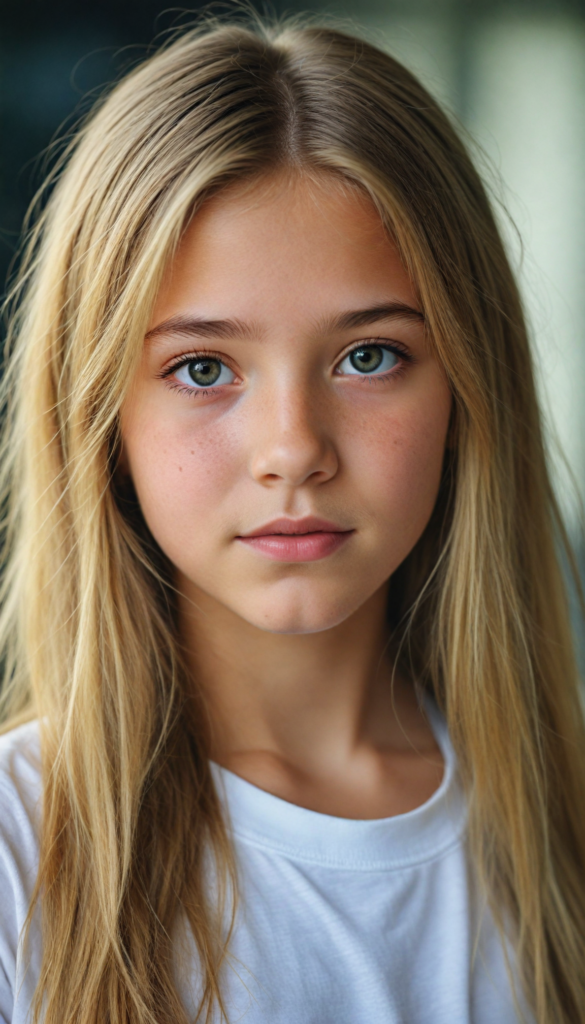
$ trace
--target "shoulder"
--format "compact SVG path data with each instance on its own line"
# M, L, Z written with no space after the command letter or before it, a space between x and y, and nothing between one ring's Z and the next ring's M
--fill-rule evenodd
M39 730L37 721L32 721L0 736L0 896L5 907L7 897L13 902L19 898L25 899L32 889L36 875L38 858L38 843L42 795Z
M37 874L38 863L39 830L42 798L39 731L37 722L30 722L0 736L0 903L4 910L2 929L8 916L12 916L15 922L21 918L23 910L27 907Z
M42 791L39 726L37 721L32 721L16 728L0 736L0 842L9 841L12 832L28 831L30 827L37 831Z
M0 1020L18 1020L16 993L24 985L23 998L27 999L30 980L20 976L21 951L19 942L28 911L38 869L39 831L42 795L39 728L38 722L32 721L0 736L0 906L2 910L0 917ZM37 951L33 949L32 957L36 964Z
M27 904L37 874L40 821L42 796L39 722L34 721L20 726L0 736L0 901L4 907Z

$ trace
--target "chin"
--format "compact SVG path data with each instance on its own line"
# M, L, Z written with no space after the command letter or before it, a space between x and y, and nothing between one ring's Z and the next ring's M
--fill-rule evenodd
M352 615L359 607L354 600L350 603L335 603L304 601L276 601L254 603L238 613L252 625L267 632L292 635L301 635L322 632L336 627Z

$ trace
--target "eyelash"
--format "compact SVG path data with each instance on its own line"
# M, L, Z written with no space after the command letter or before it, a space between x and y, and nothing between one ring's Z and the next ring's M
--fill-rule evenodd
M376 346L392 353L400 358L399 364L385 373L379 374L365 375L356 379L363 381L367 381L370 386L382 384L402 376L406 371L408 366L414 363L414 358L406 346L397 341L389 342L385 339L376 337L362 339L347 350L338 361L338 365L346 359L352 352L357 350L361 347Z
M173 390L190 397L209 396L219 393L220 388L191 388L171 379L173 373L194 360L201 357L216 359L229 366L223 354L208 349L183 353L177 357L156 376L165 381L167 386ZM414 358L406 347L399 342L390 343L385 339L373 337L360 340L343 354L338 361L337 366L354 351L368 345L376 345L400 357L401 362L393 369L383 374L365 375L357 379L367 380L370 385L383 383L402 375L406 370L407 366L414 362Z
M207 349L184 353L178 356L160 372L156 375L158 379L162 379L171 390L192 397L207 397L219 393L221 389L212 387L206 388L191 388L171 379L173 373L182 367L201 357L205 357L218 360L228 367L224 354Z

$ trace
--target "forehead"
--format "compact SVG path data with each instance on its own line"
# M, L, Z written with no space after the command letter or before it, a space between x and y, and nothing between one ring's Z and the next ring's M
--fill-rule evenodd
M415 306L415 290L373 203L363 194L339 181L331 174L317 178L275 176L217 194L194 216L165 275L155 308L152 322L180 313L214 316L232 316L247 321L269 324L274 318L294 321L319 318L343 308L356 308L392 300Z

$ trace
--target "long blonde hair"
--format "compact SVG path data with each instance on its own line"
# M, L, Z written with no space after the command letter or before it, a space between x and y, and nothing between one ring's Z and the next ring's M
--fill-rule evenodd
M4 384L5 565L0 623L7 723L39 717L43 749L44 813L35 901L41 902L44 951L33 1014L48 1024L176 1024L187 1019L174 983L172 935L179 919L188 921L201 959L201 1019L221 1005L221 974L227 945L225 895L233 882L231 851L208 768L205 719L181 660L170 568L147 532L132 494L117 479L119 411L139 356L157 289L187 221L210 194L235 181L288 167L341 176L371 196L416 283L434 346L451 382L455 409L441 492L430 526L395 577L389 614L400 647L418 681L432 690L445 711L468 797L470 857L500 927L513 944L526 996L540 1024L585 1022L585 739L564 589L556 551L565 539L548 477L521 303L483 187L451 123L416 79L389 55L336 30L292 21L273 27L232 22L190 29L129 74L89 116L57 170L53 192L29 239L19 283ZM210 896L204 872L209 849L217 862L218 891Z

